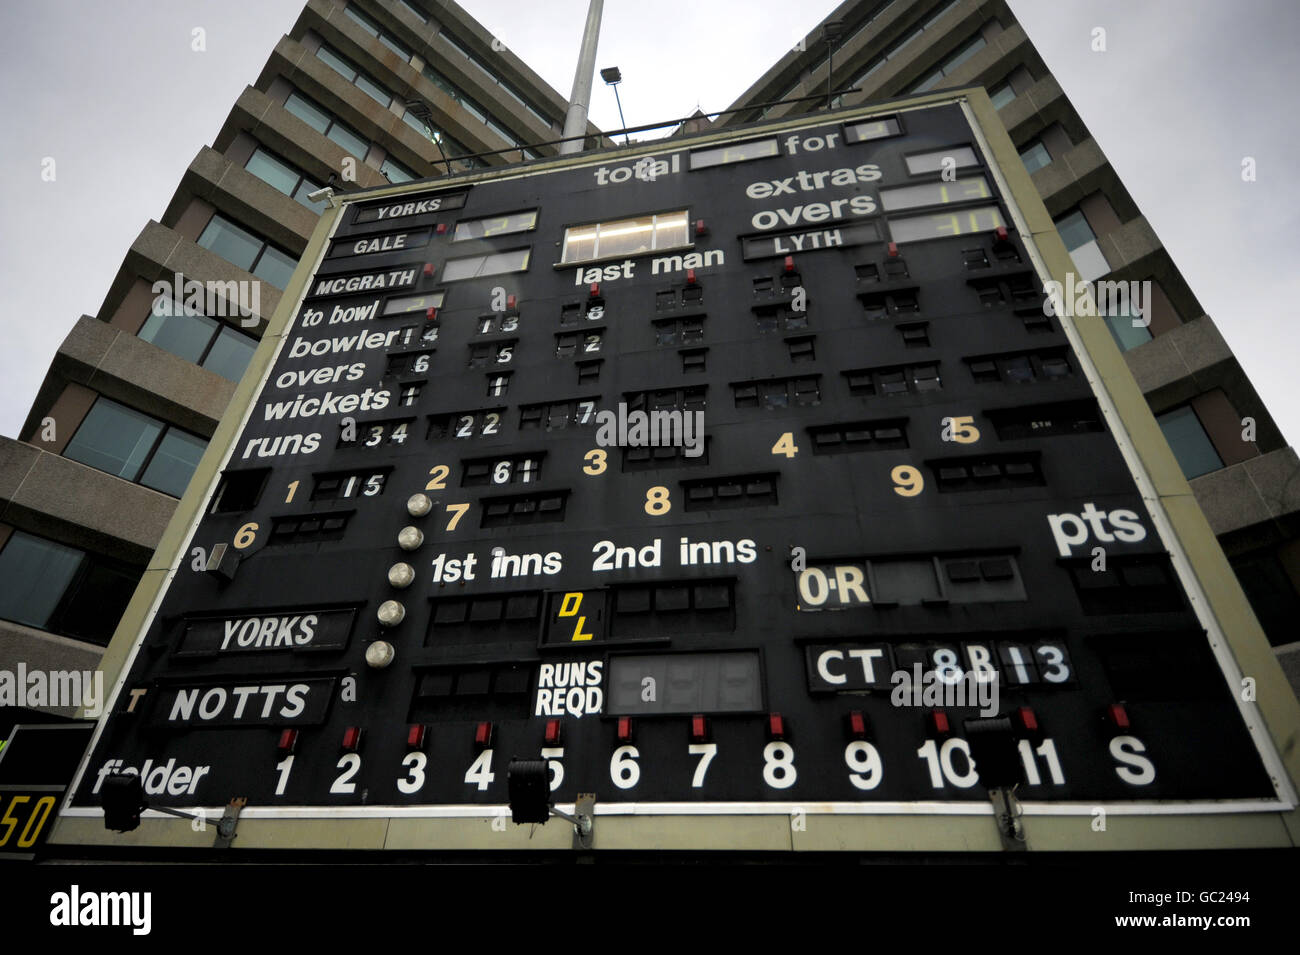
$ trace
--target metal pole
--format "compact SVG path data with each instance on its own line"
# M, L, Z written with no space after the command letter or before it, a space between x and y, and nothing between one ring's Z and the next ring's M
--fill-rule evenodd
M621 100L617 91L617 84L612 84L615 94L618 107L621 125L624 127L625 133L625 145L630 144L629 136L626 130L626 125L621 106Z
M581 137L585 134L593 81L600 25L603 9L603 0L590 0L570 102L561 136L572 141L560 143L559 152L562 156L583 152L584 141Z

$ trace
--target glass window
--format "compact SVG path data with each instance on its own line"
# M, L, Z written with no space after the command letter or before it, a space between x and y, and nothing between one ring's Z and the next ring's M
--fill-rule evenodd
M205 440L176 429L169 429L139 480L141 484L175 497L182 495L197 466L206 446Z
M1041 141L1035 140L1024 148L1020 153L1020 157L1024 163L1026 168L1031 174L1051 162L1052 158L1044 145Z
M412 181L419 177L407 167L390 158L386 158L381 165L381 171L392 183L400 183Z
M40 629L45 628L59 601L79 570L85 555L79 550L14 530L0 554L0 579L6 583L0 590L0 618Z
M950 159L954 169L978 165L978 161L972 149L968 146L958 146L950 148L935 150L907 156L905 160L909 174L916 175L939 171L943 168L945 159Z
M221 256L237 266L281 288L286 287L297 263L296 259L279 250L218 214L214 214L197 241L199 245Z
M697 150L690 154L690 168L695 169L779 155L776 137L765 139Z
M219 255L245 271L251 271L254 264L265 243L242 228L230 222L218 214L215 213L197 240L199 245Z
M138 334L142 339L233 381L239 381L256 347L254 339L199 313L187 310L179 303L161 297L153 303L150 314Z
M326 200L314 202L308 197L321 188L320 184L304 177L293 194L293 198L300 203L318 214L322 213L328 204Z
M297 264L297 260L285 253L268 245L264 250L262 255L257 264L252 271L254 275L267 281L279 288L286 288Z
M164 428L163 424L155 419L105 398L99 397L63 452L65 457L131 481L135 481Z
M377 82L364 74L358 74L354 81L354 85L386 108L392 103L393 96L387 89Z
M351 64L329 47L323 45L316 50L316 56L350 82L354 79L358 72L351 65Z
M1157 416L1157 420L1185 475L1189 480L1223 467L1222 461L1194 410L1188 405L1184 405Z
M235 331L228 326L222 328L213 342L210 350L201 363L202 367L234 382L240 381L258 344L254 339Z
M364 159L369 150L369 143L366 139L342 124L335 122L326 133L326 136L358 159Z
M509 251L449 260L445 263L443 277L446 282L527 270L531 249L524 248Z
M327 112L295 91L289 95L285 103L285 109L302 120L322 134L326 133L334 118Z
M453 241L487 238L497 235L529 231L536 227L537 217L537 210L526 211L461 221L456 224Z
M999 84L988 89L988 94L995 109L1000 109L1015 99L1016 94L1009 81L1004 81Z
M1148 326L1141 324L1140 317L1135 315L1128 309L1119 314L1105 316L1107 324L1113 337L1121 351L1127 351L1151 340L1153 336ZM1139 320L1138 324L1134 324L1135 319Z
M259 147L245 164L244 168L286 195L292 194L302 176L290 166Z
M330 113L297 92L293 92L287 99L285 105L286 110L304 121L358 158L363 159L369 150L370 142L352 129L339 121Z
M384 86L356 68L351 62L327 45L323 45L316 50L316 56L332 68L347 80L385 107L391 104L393 96Z
M1095 241L1096 237L1086 218L1080 210L1076 209L1055 220L1055 224L1068 251L1072 251L1090 242Z
M279 191L292 197L300 203L318 213L325 208L326 202L312 202L307 197L309 193L319 190L320 186L286 162L268 152L259 146L245 164L245 169L257 176Z
M63 456L133 482L137 482L178 497L198 462L206 443L203 439L170 426L100 395L65 449Z
M688 246L688 231L687 210L677 212L645 216L566 229L562 262L567 263Z
M85 569L68 590L48 625L48 629L100 644L106 644L111 638L141 576L140 570L116 566L87 554Z
M218 327L217 322L200 314L185 309L181 304L160 296L151 306L151 312L137 336L195 364L200 361Z

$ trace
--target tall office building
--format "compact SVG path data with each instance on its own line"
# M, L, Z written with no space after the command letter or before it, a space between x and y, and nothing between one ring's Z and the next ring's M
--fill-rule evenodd
M746 90L719 122L734 125L824 108L828 87L835 108L947 88L984 85L1059 230L1081 280L1152 282L1146 327L1119 313L1105 319L1229 560L1293 687L1300 691L1300 647L1293 624L1300 609L1300 463L1210 316L1175 263L1004 0L848 0ZM816 97L782 105L767 104L804 97Z
M97 316L81 316L58 351L18 439L0 442L0 663L46 670L95 666L314 228L320 206L308 196L329 181L342 191L553 155L563 119L566 101L452 2L426 6L419 0L309 0L289 35L279 41L256 82L243 92L212 144L199 150L159 221L149 221L129 250ZM1297 461L1236 359L1007 6L1000 0L850 0L834 10L833 105L844 106L948 87L985 85L1084 278L1152 281L1147 328L1115 315L1110 326L1294 685L1300 685L1300 646L1292 642L1289 622L1300 612ZM820 26L753 84L718 124L737 125L824 107L818 99L766 106L827 90L828 46ZM232 291L261 280L251 318L223 298L187 301L185 282L226 283ZM1255 420L1254 441L1242 440L1244 418ZM179 303L155 290L158 281L175 290Z
M160 218L148 222L128 251L97 315L80 317L59 348L17 441L0 437L0 664L11 671L21 662L30 670L86 670L95 666L245 368L324 207L308 196L329 182L339 192L553 155L560 136L567 102L456 4L415 0L308 0L290 33L279 40L256 81L242 92L210 146L200 148ZM72 715L37 701L28 707L0 709L0 740L14 722L33 718L33 710ZM173 291L160 296L154 283Z

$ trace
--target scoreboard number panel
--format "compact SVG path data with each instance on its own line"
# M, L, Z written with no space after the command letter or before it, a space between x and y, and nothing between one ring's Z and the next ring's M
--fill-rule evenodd
M1091 379L1071 327L1044 310L1045 259L1022 231L1028 195L1012 196L974 113L955 98L777 122L769 131L592 156L347 198L301 272L272 360L210 485L214 491L175 546L178 565L195 548L226 544L231 556L172 575L118 654L122 678L62 813L95 818L105 775L139 771L155 805L216 806L242 795L265 818L479 817L505 804L511 757L546 759L557 803L589 792L611 814L824 811L842 817L926 804L923 814L969 818L990 801L969 741L973 722L1008 717L1007 757L1021 770L1020 799L1046 811L1120 803L1137 812L1219 802L1284 806L1269 741L1251 732L1206 630L1218 625L1184 588L1185 554L1165 551L1169 531ZM39 823L19 792L0 833L21 840Z

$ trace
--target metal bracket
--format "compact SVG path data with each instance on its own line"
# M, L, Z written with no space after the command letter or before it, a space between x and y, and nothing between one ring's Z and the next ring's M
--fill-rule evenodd
M229 848L236 836L236 827L240 812L247 803L247 797L235 797L227 806L223 815L217 826L217 835L213 844L213 848Z
M584 850L591 849L594 843L594 808L596 797L594 793L581 793L576 796L574 816L557 810L552 806L550 810L551 814L572 823L574 828L572 848L576 850Z
M1025 830L1021 820L1021 810L1015 795L1014 787L999 787L988 790L994 809L995 821L1001 838L1003 850L1011 851L1023 851L1027 849Z

